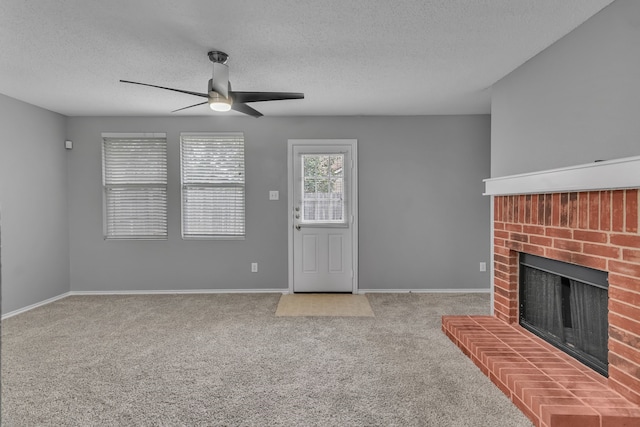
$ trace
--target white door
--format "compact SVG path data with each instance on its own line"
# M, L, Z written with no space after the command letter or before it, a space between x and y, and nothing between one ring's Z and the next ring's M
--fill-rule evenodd
M291 292L357 292L357 201L356 140L289 140L289 207L290 211L289 230L289 283Z

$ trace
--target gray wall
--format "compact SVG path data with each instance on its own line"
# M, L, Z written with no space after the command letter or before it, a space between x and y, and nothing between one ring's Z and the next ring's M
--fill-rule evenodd
M490 116L432 116L428 117L317 117L289 118L202 117L68 118L68 133L75 145L68 158L71 283L72 291L223 289L287 289L287 140L299 138L357 138L359 143L360 289L398 289L489 288L488 273L479 273L478 263L490 258L489 199L482 196L482 180L490 173ZM245 241L183 241L180 236L179 137L180 131L244 131L246 143L247 236ZM167 132L169 181L168 241L103 241L102 233L101 157L101 132ZM280 190L281 201L268 201L268 190ZM250 262L259 262L259 273L250 273Z
M63 146L66 135L66 120L64 116L0 95L0 126L2 138L0 142L0 206L2 217L2 313L6 313L69 292L69 244L67 214L66 151Z
M586 163L599 159L610 159L640 155L640 0L617 0L575 30L497 83L492 89L492 125L491 172L493 177Z

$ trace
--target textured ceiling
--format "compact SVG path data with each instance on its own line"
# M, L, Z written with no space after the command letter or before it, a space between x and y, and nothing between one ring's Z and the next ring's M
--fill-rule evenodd
M610 0L231 0L1 0L0 5L0 93L70 116L107 115L168 115L169 111L199 102L200 98L157 89L118 83L124 79L206 93L213 67L206 53L214 48L229 53L230 79L236 91L304 91L305 100L276 101L250 104L266 115L409 115L490 113L490 86L609 4ZM206 105L175 114L179 115L240 114L235 112L214 114Z

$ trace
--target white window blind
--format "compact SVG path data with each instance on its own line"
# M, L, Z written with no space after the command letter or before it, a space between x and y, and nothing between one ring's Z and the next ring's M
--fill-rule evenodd
M107 136L103 135L103 183L104 205L104 239L167 239L167 150L166 137L156 134L152 137L140 136Z
M182 133L181 138L181 173L182 195L182 230L183 238L216 238L243 239L245 234L245 181L244 158L244 133Z

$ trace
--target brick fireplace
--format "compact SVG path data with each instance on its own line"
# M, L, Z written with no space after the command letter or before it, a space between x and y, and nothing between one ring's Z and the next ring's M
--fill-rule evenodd
M623 190L505 196L494 197L494 315L507 323L518 323L518 252L524 252L609 272L609 386L633 402L640 404L640 235L638 231L638 189Z
M538 426L582 425L587 426L610 426L640 425L640 274L639 191L636 187L613 190L567 191L494 195L494 316L443 316L443 330L478 366ZM519 326L519 253L526 253L608 272L609 287L608 312L608 379L597 374Z

